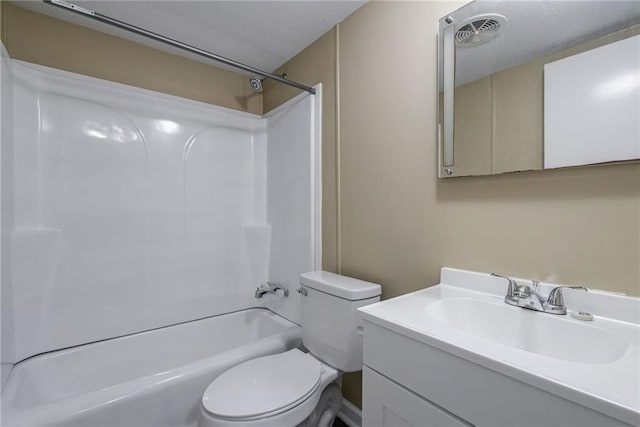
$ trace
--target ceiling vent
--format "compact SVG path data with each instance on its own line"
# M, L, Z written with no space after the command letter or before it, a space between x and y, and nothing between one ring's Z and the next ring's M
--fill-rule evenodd
M488 41L494 38L502 31L508 21L505 16L497 14L486 14L473 17L466 20L456 32L455 37L457 45L462 46L466 46L477 45Z

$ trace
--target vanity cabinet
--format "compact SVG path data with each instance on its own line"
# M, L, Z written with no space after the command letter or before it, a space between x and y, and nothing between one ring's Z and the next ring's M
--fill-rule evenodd
M598 412L596 408L588 408L536 387L536 378L532 376L527 383L515 379L508 375L508 370L490 360L485 360L480 364L471 361L460 351L455 355L444 348L422 342L400 326L393 330L372 322L373 318L367 315L364 319L363 418L363 427L391 426L395 427L406 426L432 427L451 426L555 426L580 426L584 427L629 426L625 423Z
M435 405L369 368L365 366L363 370L363 389L365 390L363 404L366 409L363 413L363 426L404 427L467 427L471 425L442 410Z

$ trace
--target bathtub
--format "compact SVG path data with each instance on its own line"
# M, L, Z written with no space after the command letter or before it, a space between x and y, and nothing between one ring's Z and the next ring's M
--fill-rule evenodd
M231 367L246 360L283 351L298 346L301 342L301 330L299 326L265 309L250 309L127 336L53 352L28 359L15 366L2 393L2 426L192 426L196 424L202 394L212 379Z

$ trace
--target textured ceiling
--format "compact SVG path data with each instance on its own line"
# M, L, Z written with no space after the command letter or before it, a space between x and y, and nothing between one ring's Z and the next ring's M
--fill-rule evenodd
M290 59L365 3L365 1L268 1L150 1L80 1L68 0L69 2L140 27L254 67L271 72ZM40 1L14 1L13 3L28 9L100 31L204 62L213 63L191 54L101 23Z
M450 14L454 17L456 31L467 19L481 14L496 13L504 15L509 20L499 35L494 39L482 44L456 48L456 85L463 84L570 47L585 41L640 23L640 0L625 1L611 0L604 1L582 0L567 1L547 0L531 0L527 1L507 0L498 1L488 0L477 0Z

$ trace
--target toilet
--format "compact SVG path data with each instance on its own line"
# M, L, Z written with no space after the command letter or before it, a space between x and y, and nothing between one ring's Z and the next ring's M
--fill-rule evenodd
M381 285L322 271L315 271L300 275L303 344L308 353L296 348L283 353L256 358L235 366L214 379L203 394L198 423L199 427L239 426L320 427L331 426L341 405L342 395L338 382L343 372L353 372L362 370L362 346L361 325L356 308L380 301Z

